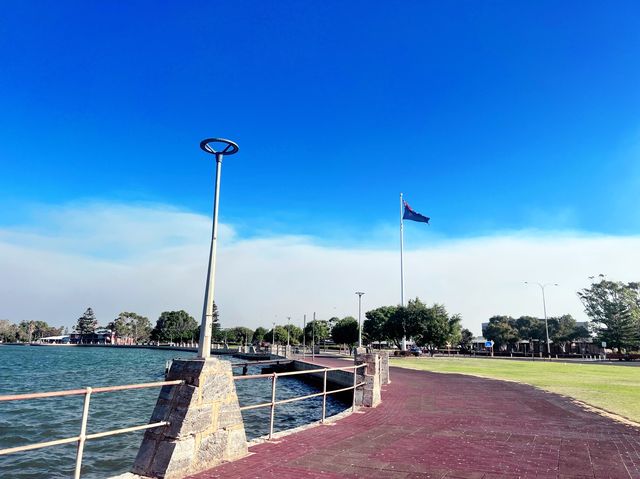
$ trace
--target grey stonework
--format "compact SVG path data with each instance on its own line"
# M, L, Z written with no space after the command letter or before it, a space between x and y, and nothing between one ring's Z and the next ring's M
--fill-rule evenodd
M380 381L381 385L385 385L390 383L389 364L389 352L380 350L376 352L380 357Z
M249 453L230 363L213 358L204 359L174 360L166 380L184 379L184 384L173 386L163 386L150 422L169 421L169 425L146 431L132 470L134 474L155 478L178 479L216 466L223 462L237 459Z
M356 404L368 407L376 407L381 401L381 380L380 382L381 360L377 352L369 354L361 354L356 357L355 364L366 364L364 371L364 386L359 387L356 396Z

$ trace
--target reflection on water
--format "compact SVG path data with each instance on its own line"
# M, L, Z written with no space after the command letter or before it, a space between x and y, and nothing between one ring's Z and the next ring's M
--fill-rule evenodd
M159 381L164 380L164 365L167 360L177 357L193 357L193 353L161 350L59 347L0 346L0 395ZM74 436L79 433L81 419L83 396L64 397L0 403L0 449ZM91 397L88 432L92 433L146 423L151 415L159 388L96 394ZM0 457L0 477L4 479L67 478L72 476L75 465L76 443ZM127 471L133 463L143 432L137 432L89 441L85 444L82 478L104 478ZM275 431L284 430L321 419L322 396L276 407ZM236 381L240 405L267 402L271 400L271 383L268 379ZM242 412L248 440L268 434L269 424L269 407ZM314 387L294 378L282 377L277 382L277 400L306 395L317 391ZM334 397L327 396L327 417L343 411L347 406ZM257 374L261 372L259 367L251 366L248 374Z

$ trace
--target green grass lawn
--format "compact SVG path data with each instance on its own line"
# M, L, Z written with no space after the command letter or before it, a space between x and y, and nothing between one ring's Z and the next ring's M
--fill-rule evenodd
M451 358L406 358L398 359L392 358L390 363L394 366L444 373L458 373L489 378L514 381L535 386L548 391L561 394L627 418L640 424L640 367L590 364L573 364L554 362L493 359Z

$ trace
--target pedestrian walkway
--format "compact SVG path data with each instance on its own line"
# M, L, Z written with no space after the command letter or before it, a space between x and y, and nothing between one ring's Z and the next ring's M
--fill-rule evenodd
M568 399L525 385L460 375L448 375L391 368L391 383L383 388L383 403L375 409L364 409L331 425L317 426L279 439L252 447L248 457L193 476L193 479L227 478L330 479L344 478L417 479L437 478L498 479L534 478L541 479L613 479L640 478L640 430L617 422L584 409ZM334 367L346 363L341 360L318 357L316 363Z

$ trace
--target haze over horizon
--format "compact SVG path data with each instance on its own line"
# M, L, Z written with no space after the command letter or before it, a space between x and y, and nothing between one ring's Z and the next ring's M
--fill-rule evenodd
M451 313L462 313L463 325L479 335L481 322L496 314L542 316L541 292L523 281L560 283L547 291L548 313L586 319L575 292L589 285L588 277L602 273L612 280L635 281L640 257L640 215L635 207L640 185L640 65L639 4L627 0L608 6L594 2L409 2L372 8L370 3L231 2L179 4L138 1L123 6L62 2L54 6L30 2L8 5L0 22L0 59L6 71L0 78L0 319L37 319L70 327L89 305L104 325L122 311L133 310L155 321L162 310L183 309L200 319L211 222L213 159L198 149L199 140L216 135L237 141L241 150L223 165L220 219L222 223L216 291L223 327L283 324L290 315L299 325L315 311L322 317L357 315L357 291L364 291L363 310L399 302L398 197L400 191L415 210L432 218L431 225L405 222L406 297L444 304Z

